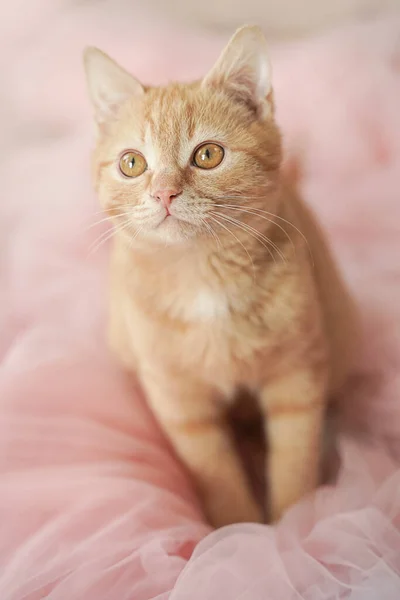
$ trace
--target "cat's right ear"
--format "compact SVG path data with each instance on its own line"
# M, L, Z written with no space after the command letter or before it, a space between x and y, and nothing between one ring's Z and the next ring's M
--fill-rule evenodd
M270 117L274 112L270 62L265 38L260 28L256 26L244 26L235 33L212 69L204 79L202 85L206 87L225 90L232 98L245 104L263 118Z
M100 126L113 119L121 105L128 99L133 96L139 96L144 93L144 89L140 82L121 67L112 59L107 55L98 49L93 47L87 47L84 52L84 64L89 95L93 106L96 122Z

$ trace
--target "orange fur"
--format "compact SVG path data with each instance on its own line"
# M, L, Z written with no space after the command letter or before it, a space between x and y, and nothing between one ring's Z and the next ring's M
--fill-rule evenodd
M281 173L281 137L273 118L272 93L264 40L257 28L244 28L238 32L205 80L188 85L172 84L163 88L145 88L99 51L91 50L85 55L89 86L99 128L99 139L94 155L94 181L102 204L115 224L111 271L110 344L127 368L138 372L151 407L175 449L196 480L208 517L214 525L262 520L262 513L251 493L246 475L231 440L225 414L239 386L258 394L270 447L268 468L272 519L278 519L285 509L317 484L320 435L327 395L342 383L350 363L353 319L351 304L316 222ZM190 160L196 147L208 140L223 145L226 154L221 164L213 170L198 169ZM118 170L118 159L125 150L140 151L147 161L148 169L137 179L125 179ZM183 190L170 205L171 217L153 195L158 188Z

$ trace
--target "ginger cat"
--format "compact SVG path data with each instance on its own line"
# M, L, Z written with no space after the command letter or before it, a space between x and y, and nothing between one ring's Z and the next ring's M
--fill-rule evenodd
M281 137L274 119L270 69L264 37L257 27L243 27L233 37L215 65L203 80L190 84L173 83L165 87L145 87L98 49L86 49L85 64L89 91L98 127L98 140L94 155L94 180L101 203L115 225L111 266L110 343L124 365L138 374L151 407L174 448L194 478L210 522L216 526L238 522L263 520L263 511L253 497L243 466L234 448L225 415L239 386L256 393L264 419L269 448L267 469L270 491L270 519L277 520L289 506L317 485L321 432L328 395L342 383L349 365L353 335L353 309L321 233L311 215L281 173Z

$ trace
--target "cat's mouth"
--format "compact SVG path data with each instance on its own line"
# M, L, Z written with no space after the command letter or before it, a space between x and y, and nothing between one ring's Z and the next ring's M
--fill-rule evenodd
M164 216L160 222L158 226L159 227L164 224L177 224L190 223L190 221L186 219L183 215L176 215L178 214L172 212L167 208L166 207L166 212Z
M157 227L159 227L167 222L171 222L171 220L177 221L180 219L177 219L167 208L167 212L166 213L160 222Z
M168 211L159 221L154 228L154 232L163 240L167 240L170 242L179 242L190 239L197 234L198 230L196 224L190 216L185 214L177 214L174 212Z
M171 227L175 228L180 225L180 223L181 219L175 215L168 211L160 221L157 225L156 229L172 228Z

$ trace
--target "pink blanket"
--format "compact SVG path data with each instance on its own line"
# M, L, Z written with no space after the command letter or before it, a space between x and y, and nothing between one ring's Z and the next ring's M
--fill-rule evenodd
M0 175L2 194L0 211L0 600L167 600L335 600L399 600L400 591L400 15L391 15L379 22L355 25L320 38L274 49L278 117L283 126L289 153L301 155L302 186L327 229L347 278L360 304L367 335L352 386L343 400L343 430L340 441L342 465L337 485L324 488L291 510L276 528L239 524L213 533L205 523L189 480L169 450L134 383L122 373L106 352L103 336L107 248L91 254L89 248L103 230L87 227L99 217L89 181L90 113L85 94L80 58L83 45L97 43L148 82L161 82L170 77L193 78L209 67L225 40L209 37L208 44L201 42L200 32L182 32L137 13L140 3L109 0L93 5L54 0L29 3L15 0L1 7L9 12L1 16Z

